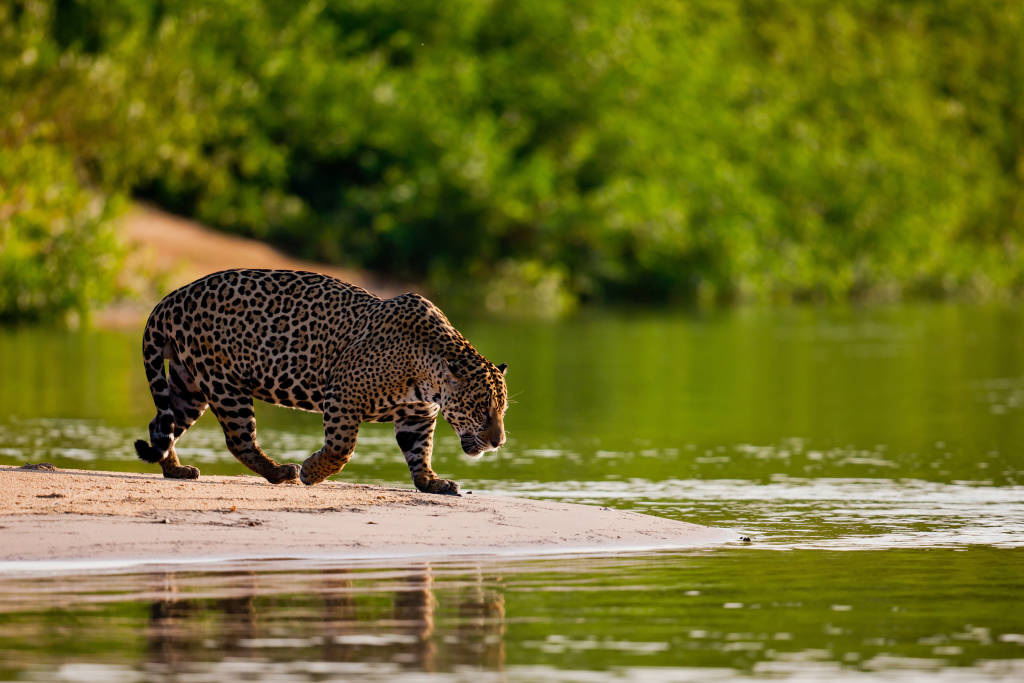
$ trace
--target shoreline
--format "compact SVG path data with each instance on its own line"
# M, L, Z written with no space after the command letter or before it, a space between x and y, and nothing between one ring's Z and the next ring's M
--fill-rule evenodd
M294 484L272 485L255 476L204 476L197 480L168 480L157 474L146 474L1 466L0 484L7 493L0 505L0 574L126 568L147 564L218 563L247 560L394 561L413 559L454 559L477 556L520 557L566 554L651 551L715 546L741 540L738 532L595 506L468 493L460 497L431 495L408 489L329 481L310 487Z

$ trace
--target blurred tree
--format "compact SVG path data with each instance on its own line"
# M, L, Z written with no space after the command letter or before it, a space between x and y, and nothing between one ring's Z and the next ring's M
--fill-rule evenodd
M990 296L1020 292L1024 204L1024 5L1013 0L933 2L732 0L550 3L539 0L312 0L305 2L223 0L0 2L0 139L5 149L50 149L72 167L80 189L111 195L132 192L221 228L267 239L304 256L357 265L408 278L489 307L565 311L576 301L675 301L831 299L909 294Z

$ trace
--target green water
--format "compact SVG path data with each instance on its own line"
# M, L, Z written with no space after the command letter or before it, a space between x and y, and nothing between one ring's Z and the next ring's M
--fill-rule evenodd
M708 315L598 314L558 323L455 320L485 356L509 363L508 446L475 462L462 457L451 429L441 427L434 468L473 491L599 504L738 529L754 536L752 545L684 553L475 560L393 565L265 563L195 568L125 569L46 577L7 570L0 578L0 672L5 678L164 680L179 673L191 680L328 680L354 677L387 680L434 670L456 680L710 680L748 677L1020 680L1024 672L1024 313L1010 307L934 306L736 311ZM129 443L144 434L152 409L139 362L138 333L0 330L0 464L47 461L65 467L155 471L134 457ZM319 447L319 416L257 406L261 442L276 458L298 462ZM352 481L409 485L407 471L387 426L364 426L356 455L340 477ZM213 418L205 417L180 443L181 459L212 475L248 472L228 455Z

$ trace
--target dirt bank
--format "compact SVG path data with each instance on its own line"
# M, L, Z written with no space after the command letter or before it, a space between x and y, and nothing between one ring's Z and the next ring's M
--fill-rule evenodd
M216 231L196 222L170 214L153 206L139 203L132 206L119 221L120 236L129 249L121 285L137 294L137 298L118 302L98 312L95 321L102 327L132 327L141 325L156 302L169 291L210 273L231 268L260 268L305 270L323 273L363 287L382 297L388 297L414 290L411 286L375 276L362 270L345 268L296 259L261 242Z

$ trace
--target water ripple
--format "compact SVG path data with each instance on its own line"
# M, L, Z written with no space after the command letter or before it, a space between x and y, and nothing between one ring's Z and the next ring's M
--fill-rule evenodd
M539 482L505 482L493 493L631 508L673 518L743 529L757 537L755 547L772 548L876 549L898 547L961 547L980 544L1006 548L1024 547L1024 486L990 486L977 482L944 483L910 479L793 478L779 475L766 482L733 479L701 480L692 479L559 482L558 486Z

